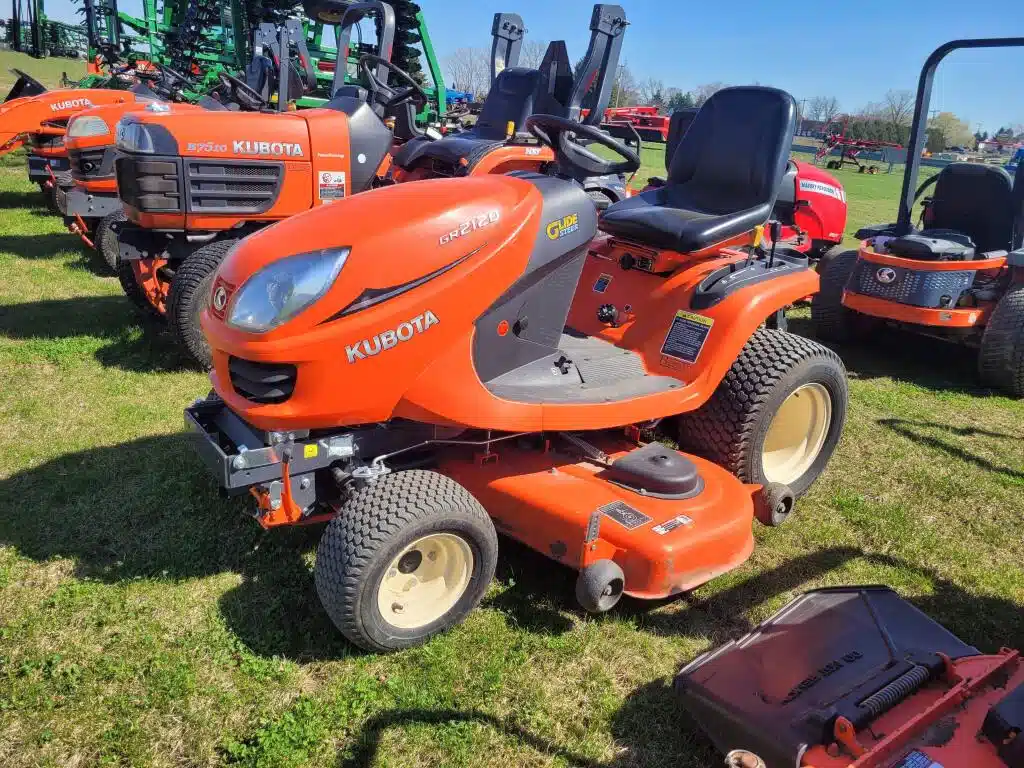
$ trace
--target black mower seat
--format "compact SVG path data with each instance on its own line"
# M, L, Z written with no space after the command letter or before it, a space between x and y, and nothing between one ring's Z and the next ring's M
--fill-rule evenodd
M787 167L796 123L796 108L792 95L774 88L749 86L724 89L714 94L700 110L674 152L667 184L611 205L601 217L600 228L607 233L647 245L686 253L701 250L750 230L768 221Z
M938 175L933 196L925 211L922 235L944 230L962 233L970 238L979 254L993 251L1010 249L1014 224L1013 182L1008 172L1001 167L970 163L952 163L944 168Z

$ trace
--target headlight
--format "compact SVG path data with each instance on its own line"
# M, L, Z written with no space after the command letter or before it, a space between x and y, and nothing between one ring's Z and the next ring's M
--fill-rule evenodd
M154 143L150 134L142 124L135 122L128 122L120 121L117 127L117 148L132 153L146 153L151 154L155 152Z
M342 247L315 251L284 258L265 267L249 278L233 296L227 311L227 324L240 330L256 333L266 332L286 322L320 299L333 284L348 257L350 248Z
M100 136L109 134L109 129L106 123L102 118L95 116L80 116L72 119L68 125L67 134L67 138L79 138Z

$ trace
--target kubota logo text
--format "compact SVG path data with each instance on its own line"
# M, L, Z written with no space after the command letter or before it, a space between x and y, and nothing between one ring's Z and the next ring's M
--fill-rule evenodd
M303 152L301 145L297 143L256 141L241 141L235 140L233 144L233 153L238 154L272 156L303 157Z
M415 335L420 334L440 322L433 312L428 310L424 314L414 317L410 321L401 323L396 329L384 331L370 339L366 339L346 347L346 351L348 362L352 363L394 348L397 344L411 340Z
M92 107L93 105L89 99L85 98L80 98L76 99L66 100L51 104L50 107L53 112L58 112L64 110L71 109Z

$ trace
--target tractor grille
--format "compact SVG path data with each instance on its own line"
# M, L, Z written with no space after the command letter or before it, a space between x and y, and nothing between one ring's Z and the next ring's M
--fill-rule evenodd
M932 308L955 306L962 293L972 286L976 270L937 271L931 270L916 270L897 267L891 267L863 260L859 260L847 288L855 293L908 305ZM878 277L886 270L891 270L892 276L886 271L884 277L893 277L889 283L883 282ZM949 297L944 303L942 297Z
M284 402L290 398L293 393L296 381L297 371L295 366L290 364L273 364L253 362L234 357L229 357L229 372L232 385L236 392L250 402L261 404L275 404Z
M125 203L141 212L150 213L167 213L182 212L180 181L181 158L131 155L121 155L115 162L116 174L120 198Z
M110 169L104 169L104 163L106 148L90 150L69 150L69 158L72 175L76 178L85 179L95 179L111 175Z
M187 159L186 164L188 211L195 212L252 214L266 212L274 203L279 193L283 175L283 164L276 162L248 162L195 160Z
M65 135L30 134L29 143L31 147L42 150L56 150L63 146L65 142Z

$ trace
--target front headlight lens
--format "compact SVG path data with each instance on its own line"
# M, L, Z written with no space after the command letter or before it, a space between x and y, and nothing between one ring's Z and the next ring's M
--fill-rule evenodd
M117 148L132 153L146 153L151 154L155 152L154 144L151 136L144 126L138 123L120 121L117 127Z
M106 123L102 118L95 116L80 116L72 119L68 125L67 134L67 138L80 138L100 136L109 134L109 129Z
M333 284L348 257L350 249L346 247L320 250L284 258L263 268L246 281L232 298L227 314L227 324L242 331L257 333L266 332L286 322L320 299Z

